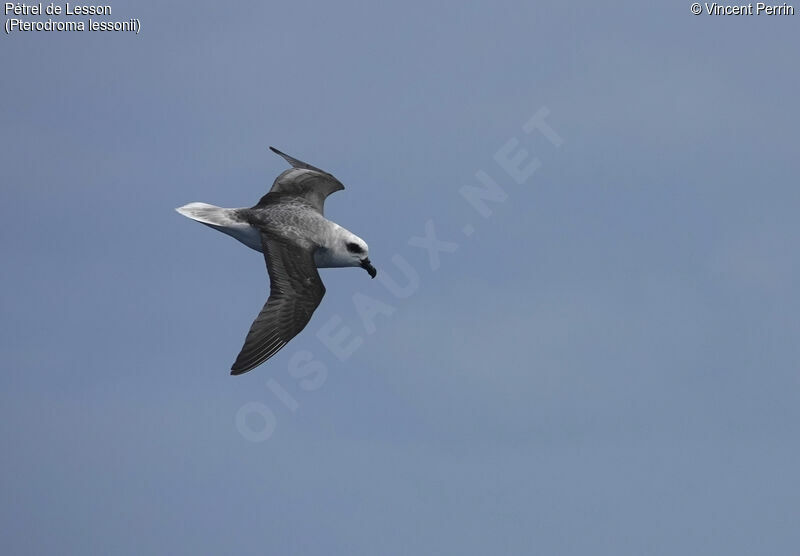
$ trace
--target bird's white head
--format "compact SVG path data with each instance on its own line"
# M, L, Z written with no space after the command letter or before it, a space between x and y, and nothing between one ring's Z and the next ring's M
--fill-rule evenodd
M356 235L348 232L343 238L343 247L349 262L348 266L357 266L365 269L373 279L376 275L377 271L368 258L369 252L367 243Z
M373 279L378 272L370 262L368 246L364 240L341 227L335 233L332 243L319 250L315 253L315 260L318 267L360 267L365 269Z

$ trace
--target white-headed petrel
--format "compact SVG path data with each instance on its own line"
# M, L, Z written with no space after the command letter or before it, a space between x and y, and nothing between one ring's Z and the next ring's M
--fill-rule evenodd
M362 239L323 216L323 205L327 196L344 188L343 184L330 174L270 147L272 151L281 156L293 166L276 178L270 191L252 208L223 208L203 203L193 202L176 209L181 214L230 235L251 248L264 254L270 281L270 295L262 310L251 326L242 349L232 367L231 375L242 374L265 362L282 348L306 326L326 291L316 268L339 267L362 267L374 278L377 272L368 258L368 246Z

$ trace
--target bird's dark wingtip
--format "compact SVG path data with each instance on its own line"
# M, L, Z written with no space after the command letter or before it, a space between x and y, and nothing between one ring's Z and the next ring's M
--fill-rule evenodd
M269 146L269 149L273 152L281 156L284 156L284 153L272 146Z

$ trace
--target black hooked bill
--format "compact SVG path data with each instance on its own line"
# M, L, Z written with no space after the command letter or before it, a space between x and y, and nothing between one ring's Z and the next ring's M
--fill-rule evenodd
M377 274L377 271L368 258L366 258L361 260L360 266L366 270L370 275L374 279Z

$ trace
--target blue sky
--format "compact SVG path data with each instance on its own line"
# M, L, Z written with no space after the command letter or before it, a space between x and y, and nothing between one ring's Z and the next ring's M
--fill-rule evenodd
M3 36L0 127L2 287L0 291L0 440L0 540L8 554L411 554L789 554L798 548L800 401L797 184L800 80L792 62L800 46L796 17L693 17L688 3L539 5L527 2L407 4L389 7L358 3L243 3L234 9L205 1L161 3L114 2L111 20L141 19L141 33L20 33ZM307 329L269 363L239 378L227 372L269 288L262 258L230 238L183 218L172 209L193 200L234 207L254 204L285 165L268 144L334 173L348 188L328 199L325 214L367 240L381 281L357 269L321 271L328 292ZM459 191L479 185L478 171L493 178L506 195L484 219ZM520 152L540 162L534 174L516 181L497 159ZM327 324L361 342L341 360L319 336ZM452 249L438 253L437 268L412 238L425 237L428 223ZM561 143L522 128L542 108ZM404 283L402 266L417 278L399 297L385 277ZM242 431L264 431L262 442L250 442Z

